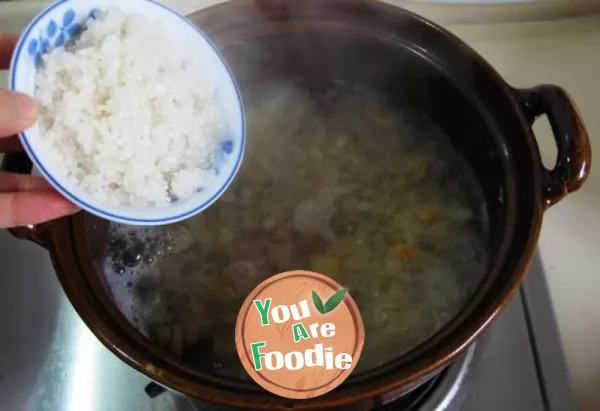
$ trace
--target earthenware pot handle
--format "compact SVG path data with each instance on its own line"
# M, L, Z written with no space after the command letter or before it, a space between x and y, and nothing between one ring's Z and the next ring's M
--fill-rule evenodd
M545 208L555 204L568 194L578 190L583 184L589 175L591 163L591 151L589 137L581 117L575 104L568 94L561 87L553 85L541 85L534 88L517 91L527 119L531 126L539 116L547 115L557 146L557 158L554 167L550 170L541 165L544 175L543 199Z
M17 238L30 240L44 247L48 245L49 234L52 227L52 222L41 224L8 229L10 233ZM27 155L23 152L18 153L10 153L5 155L1 164L0 165L0 169L4 171L23 174L30 174L33 166Z

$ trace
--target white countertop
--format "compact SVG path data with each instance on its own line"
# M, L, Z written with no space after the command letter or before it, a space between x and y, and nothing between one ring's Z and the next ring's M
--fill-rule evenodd
M537 5L537 9L521 9L528 12L520 15L516 24L514 8L508 11L495 6L485 9L474 6L445 6L425 5L409 2L409 7L441 23L467 42L485 57L512 86L527 87L542 83L553 83L563 86L572 96L579 107L592 139L592 153L600 153L600 14L593 15L587 10L568 10L559 8L566 3L558 0L559 7L546 7ZM600 209L600 175L593 164L590 178L582 190L554 206L546 213L540 243L541 252L547 273L568 364L581 407L584 411L600 409L600 328L600 272L595 272L600 263L600 217L593 212ZM4 30L20 30L45 1L24 1L0 4L0 26ZM555 154L555 144L547 125L538 124L535 128L542 153L550 166ZM187 13L220 0L166 0L180 11ZM474 17L478 22L487 21L488 25L472 24Z
M568 364L582 410L596 410L600 408L600 305L600 271L600 219L597 214L600 209L600 176L592 160L592 173L584 187L547 211L540 240L541 253L546 270ZM592 139L592 153L600 153L600 54L600 15L585 18L548 22L505 24L482 26L447 26L477 50L514 86L530 86L541 83L553 83L563 86L572 96L578 105ZM534 127L544 159L551 165L555 154L554 142L547 123Z

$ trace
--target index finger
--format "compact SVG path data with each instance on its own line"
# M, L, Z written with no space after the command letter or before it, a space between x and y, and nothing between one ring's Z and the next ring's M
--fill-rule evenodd
M38 224L73 214L79 211L78 207L70 203L59 194L55 192L18 192L16 193L0 193L0 228L6 228L23 226L31 224Z
M13 51L19 38L19 35L10 33L2 33L0 36L0 69L9 69L10 63L12 57Z

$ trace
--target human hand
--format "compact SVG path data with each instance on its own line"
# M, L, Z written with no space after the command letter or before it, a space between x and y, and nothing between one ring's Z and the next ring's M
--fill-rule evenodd
M14 227L40 223L76 213L79 209L54 190L50 184L43 178L35 176L15 174L0 171L0 228ZM15 134L28 128L36 122L38 115L37 103L29 96L22 94L0 89L0 153L14 152L22 149L18 138ZM8 69L13 50L18 40L18 36L6 34L0 34L0 69Z

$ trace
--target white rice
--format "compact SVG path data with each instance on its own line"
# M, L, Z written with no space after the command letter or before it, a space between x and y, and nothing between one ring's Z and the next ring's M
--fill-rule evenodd
M161 23L138 15L132 15L113 9L104 13L95 20L90 19L80 39L65 47L54 49L46 55L36 77L36 96L43 108L40 124L41 142L51 172L82 188L99 200L113 205L162 206L169 204L174 197L184 200L214 177L213 165L222 134L221 113L213 103L214 88L203 79L202 68L186 57Z

